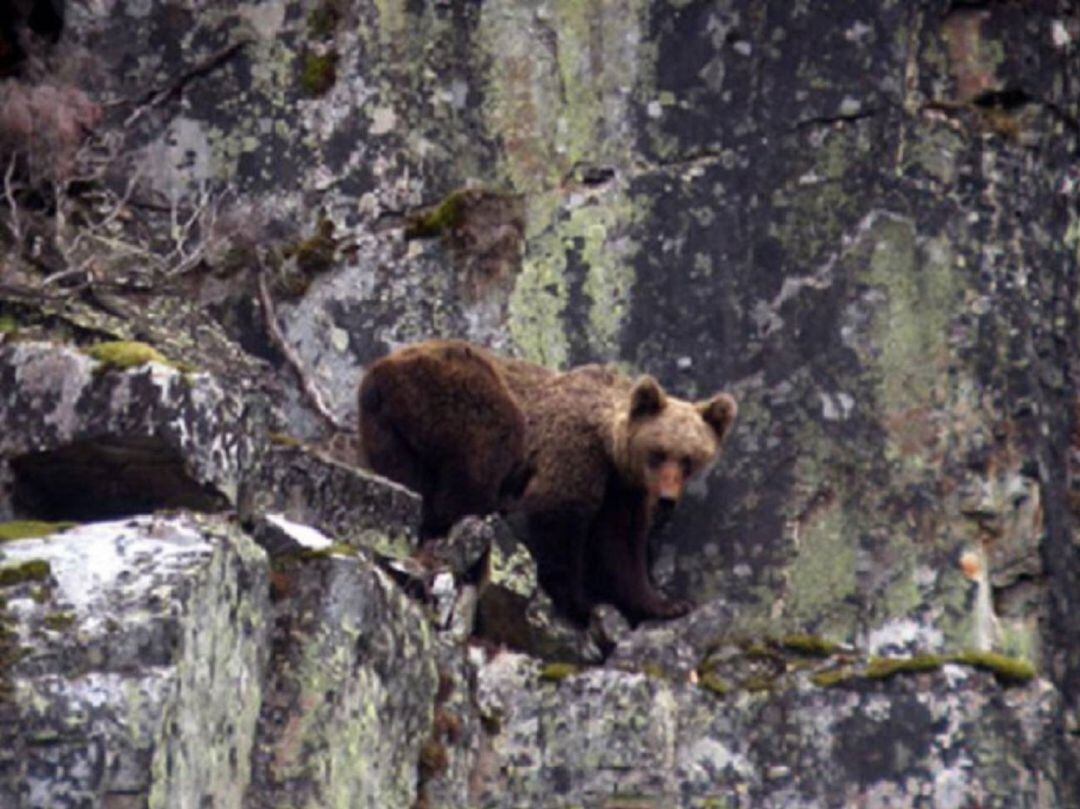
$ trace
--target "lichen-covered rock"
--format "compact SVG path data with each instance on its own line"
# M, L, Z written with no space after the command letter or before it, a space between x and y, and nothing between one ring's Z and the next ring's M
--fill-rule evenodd
M1061 706L1060 695L1044 679L1006 690L988 673L949 664L929 674L901 674L888 680L863 681L846 689L815 686L805 670L772 687L734 687L724 693L684 679L600 669L545 677L544 668L524 656L503 653L478 666L477 702L487 730L474 779L471 807L538 805L556 807L624 805L651 809L716 807L917 806L966 807L972 799L982 806L1058 807L1070 787L1053 754L1063 742L1052 730L1050 719Z
M0 493L0 516L19 510L50 519L89 519L134 514L160 507L191 507L207 511L235 505L242 476L258 457L260 423L257 405L234 392L227 392L216 378L200 373L187 373L145 358L126 367L94 358L76 348L37 342L14 342L0 347L0 466L7 467L7 484Z
M689 676L711 649L727 640L747 634L747 622L741 621L738 613L722 600L717 600L701 606L679 620L664 622L653 622L640 626L635 631L620 633L607 661L610 666L632 670L658 670L682 678Z
M490 547L481 580L476 608L476 633L484 638L545 659L566 660L596 663L603 659L603 651L590 633L583 631L555 612L551 599L539 586L535 561L527 548L505 522L495 519L476 525L490 535Z
M457 522L451 529L445 539L437 540L429 544L427 550L435 562L459 576L468 574L485 554L489 551L496 535L505 535L508 527L496 516L479 517L470 515ZM533 587L535 587L535 570L533 576Z
M293 522L312 526L342 542L358 548L367 548L389 558L406 558L413 552L417 543L421 501L417 495L399 485L365 470L343 464L304 447L275 444L267 450L259 469L246 480L240 507L241 516L246 518L261 514L279 513Z
M673 769L678 717L674 694L666 684L638 675L600 669L578 674L567 672L564 678L542 676L542 665L523 655L501 653L482 665L477 672L477 703L489 731L483 740L482 767L475 778L471 805L479 807L534 805L554 806L603 805L603 800L643 796L654 799L656 807L677 805Z
M222 806L239 806L247 787L271 627L264 553L225 520L179 515L87 524L50 537L5 542L0 549L0 571L23 570L38 564L42 571L0 585L0 630L7 640L0 666L0 733L0 805L44 809L83 806L139 805L187 807L210 801Z
M378 806L411 807L417 789L417 762L424 742L431 730L437 680L432 634L424 615L383 572L359 555L331 550L278 556L272 560L274 632L253 766L252 785L245 805L254 809L274 807Z
M939 8L931 3L803 6L784 2L669 6L636 0L565 7L502 0L477 6L276 2L206 9L194 2L74 10L65 20L65 50L54 58L104 98L141 98L148 87L176 88L159 103L116 113L136 117L117 131L142 169L146 191L193 209L205 188L233 188L233 254L292 262L319 233L317 276L277 313L285 336L340 419L352 415L360 367L403 342L430 335L466 336L554 366L608 359L651 374L684 397L733 386L742 414L724 461L685 500L659 549L655 569L664 586L699 601L723 598L744 621L779 620L790 630L826 632L853 643L875 642L864 626L909 649L935 642L991 646L1056 661L1071 684L1080 680L1075 611L1064 608L1077 588L1064 458L1075 390L1077 224L1074 167L1080 27L1068 4ZM461 261L430 225L467 198L508 200L482 242L521 238L520 264ZM207 296L236 268L223 259L190 280ZM246 313L242 343L265 351L257 319ZM284 402L302 437L313 429L295 399ZM178 25L187 32L167 49L151 46Z
M475 669L469 660L468 647L463 647L458 639L445 634L438 638L434 650L438 668L438 688L435 696L433 721L430 735L424 742L419 760L417 801L419 806L438 807L472 807L471 787L476 768L482 767L485 741L484 720L475 707Z
M741 695L757 725L736 716L730 738L718 723L660 794L690 804L951 804L965 788L987 805L1004 800L982 774L1019 760L1017 802L1080 804L1080 558L1075 451L1080 347L1080 222L1076 157L1080 126L1080 21L1073 3L848 3L491 0L483 3L151 2L66 4L62 38L44 63L105 110L98 145L122 144L102 183L118 198L130 176L139 178L129 206L101 212L97 186L65 200L77 208L33 244L12 245L2 260L24 278L38 278L54 232L97 245L82 302L57 283L32 307L3 295L4 334L31 308L42 322L129 339L144 332L169 357L161 303L212 310L247 351L277 362L251 282L268 277L282 334L337 419L349 421L362 366L404 342L431 336L466 337L551 366L613 360L687 398L730 387L740 398L740 419L722 462L686 497L657 544L653 572L663 588L704 605L678 623L602 633L617 645L612 664L683 678L714 644L811 634L880 656L996 650L1029 658L1061 694L1060 712L1024 713L1025 724L1072 747L1000 748L1020 740L1008 704L1039 686L993 694L984 675L918 674L953 690L938 726L971 728L942 758L941 784L904 766L940 763L922 743L893 748L881 763L858 758L884 737L857 723L882 722L888 737L925 718L899 680L873 685L897 710L856 690L816 695L817 720L836 729L818 793L769 753L791 748L773 713L808 721L808 703ZM131 253L111 247L147 234L173 251L178 223L201 212L221 215L187 242L217 241L162 294L124 295ZM0 464L0 519L42 496L38 466ZM288 431L308 440L319 430L287 367L278 368ZM220 368L221 334L205 344L185 328L185 361L201 347ZM14 184L14 195L34 213L4 224L31 223L45 204ZM343 513L322 524L305 506L287 515L337 533ZM725 798L700 797L714 770L731 787ZM610 686L644 692L633 674L619 674ZM555 713L580 698L573 676ZM517 761L539 761L541 737ZM834 741L848 734L869 741L856 749Z

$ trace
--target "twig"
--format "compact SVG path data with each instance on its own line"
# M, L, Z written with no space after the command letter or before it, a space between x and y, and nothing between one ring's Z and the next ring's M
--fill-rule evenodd
M144 258L153 264L160 262L160 257L144 247L116 238L107 236L94 232L87 233L88 238L114 250L124 252Z
M44 288L68 279L80 276L88 276L88 271L82 266L75 268L58 271L51 274L40 282L40 286Z
M22 230L18 215L18 207L14 195L14 190L12 184L12 179L16 163L16 155L13 153L10 160L4 176L4 191L6 200L10 210L10 228L16 245L21 245L22 241Z
M261 268L256 274L259 298L265 321L268 334L272 342L282 354L295 373L300 383L301 390L319 417L335 432L344 432L347 427L338 421L326 405L322 394L305 372L303 365L293 348L286 341L280 329L272 299L265 278L265 273Z
M49 293L37 287L30 287L19 284L10 284L0 283L0 299L11 299L37 301L60 301L67 300L70 295L69 291L57 293Z
M128 127L150 110L162 104L181 91L188 82L211 71L225 62L237 53L241 49L250 43L250 39L241 39L225 46L197 63L160 89L145 95L133 111L124 122L123 127Z
M167 266L175 258L180 259L177 263L166 270L165 275L170 278L183 275L198 267L204 256L219 240L214 234L221 204L231 194L228 189L215 198L204 185L200 190L196 205L191 214L182 224L178 221L176 204L170 209L171 233L175 246L165 259ZM191 232L197 224L200 237L189 254L187 246Z
M122 196L115 204L112 209L102 221L92 226L92 230L96 231L108 227L127 206L130 199L140 178L141 168L137 166L129 180Z

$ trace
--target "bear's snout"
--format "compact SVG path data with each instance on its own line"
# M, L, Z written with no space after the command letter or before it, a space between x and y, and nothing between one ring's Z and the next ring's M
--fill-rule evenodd
M684 482L684 476L680 463L668 461L661 464L656 471L653 483L654 495L659 505L665 508L673 507L681 499Z

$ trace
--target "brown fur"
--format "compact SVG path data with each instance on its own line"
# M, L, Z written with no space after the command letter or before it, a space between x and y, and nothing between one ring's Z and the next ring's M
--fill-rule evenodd
M614 602L631 620L674 617L690 610L689 602L666 600L650 583L647 560L647 536L658 515L669 511L680 499L687 481L713 464L738 412L734 398L722 393L696 405L667 395L651 376L634 381L610 367L591 365L558 374L514 360L515 371L506 374L507 383L522 405L526 418L526 461L533 473L520 504L529 521L530 543L538 560L542 581L557 603L573 617L585 621L595 600ZM492 358L506 370L505 361Z
M515 476L522 474L524 420L518 404L487 354L463 341L432 341L407 347L369 366L359 390L361 436L365 458L373 470L414 490L423 497L422 535L429 536L445 533L456 520L468 514L485 514L498 508L501 499L521 484Z
M634 381L609 366L587 365L562 374L522 360L498 357L483 349L456 341L435 341L408 348L372 365L361 387L361 422L365 447L374 469L419 491L425 501L425 531L443 531L460 515L493 510L507 491L521 489L517 506L527 519L530 546L536 556L542 583L561 608L577 620L586 621L594 601L611 601L633 620L674 617L690 610L689 602L666 600L650 583L647 559L647 537L658 516L668 513L680 499L687 481L713 464L737 413L736 401L724 393L695 404L669 396L651 376Z

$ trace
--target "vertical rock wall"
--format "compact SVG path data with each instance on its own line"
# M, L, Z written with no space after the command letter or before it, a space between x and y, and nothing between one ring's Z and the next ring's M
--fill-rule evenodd
M275 358L252 312L251 266L272 269L284 333L341 419L353 416L353 393L364 364L402 342L433 335L464 336L557 367L600 359L657 375L669 390L690 398L728 387L740 396L740 420L723 463L691 493L657 544L655 574L668 589L717 605L730 635L811 631L880 655L989 649L1029 657L1066 700L1051 736L1056 751L1075 739L1080 678L1080 584L1073 476L1080 243L1076 162L1080 124L1080 20L1069 2L1003 3L605 2L365 3L274 1L258 3L69 4L55 70L108 106L104 128L127 145L109 177L120 190L137 173L146 226L169 230L169 212L219 200L224 239L185 288L248 349ZM283 404L289 429L305 438L318 430L295 392ZM1066 755L1061 783L1080 782Z

